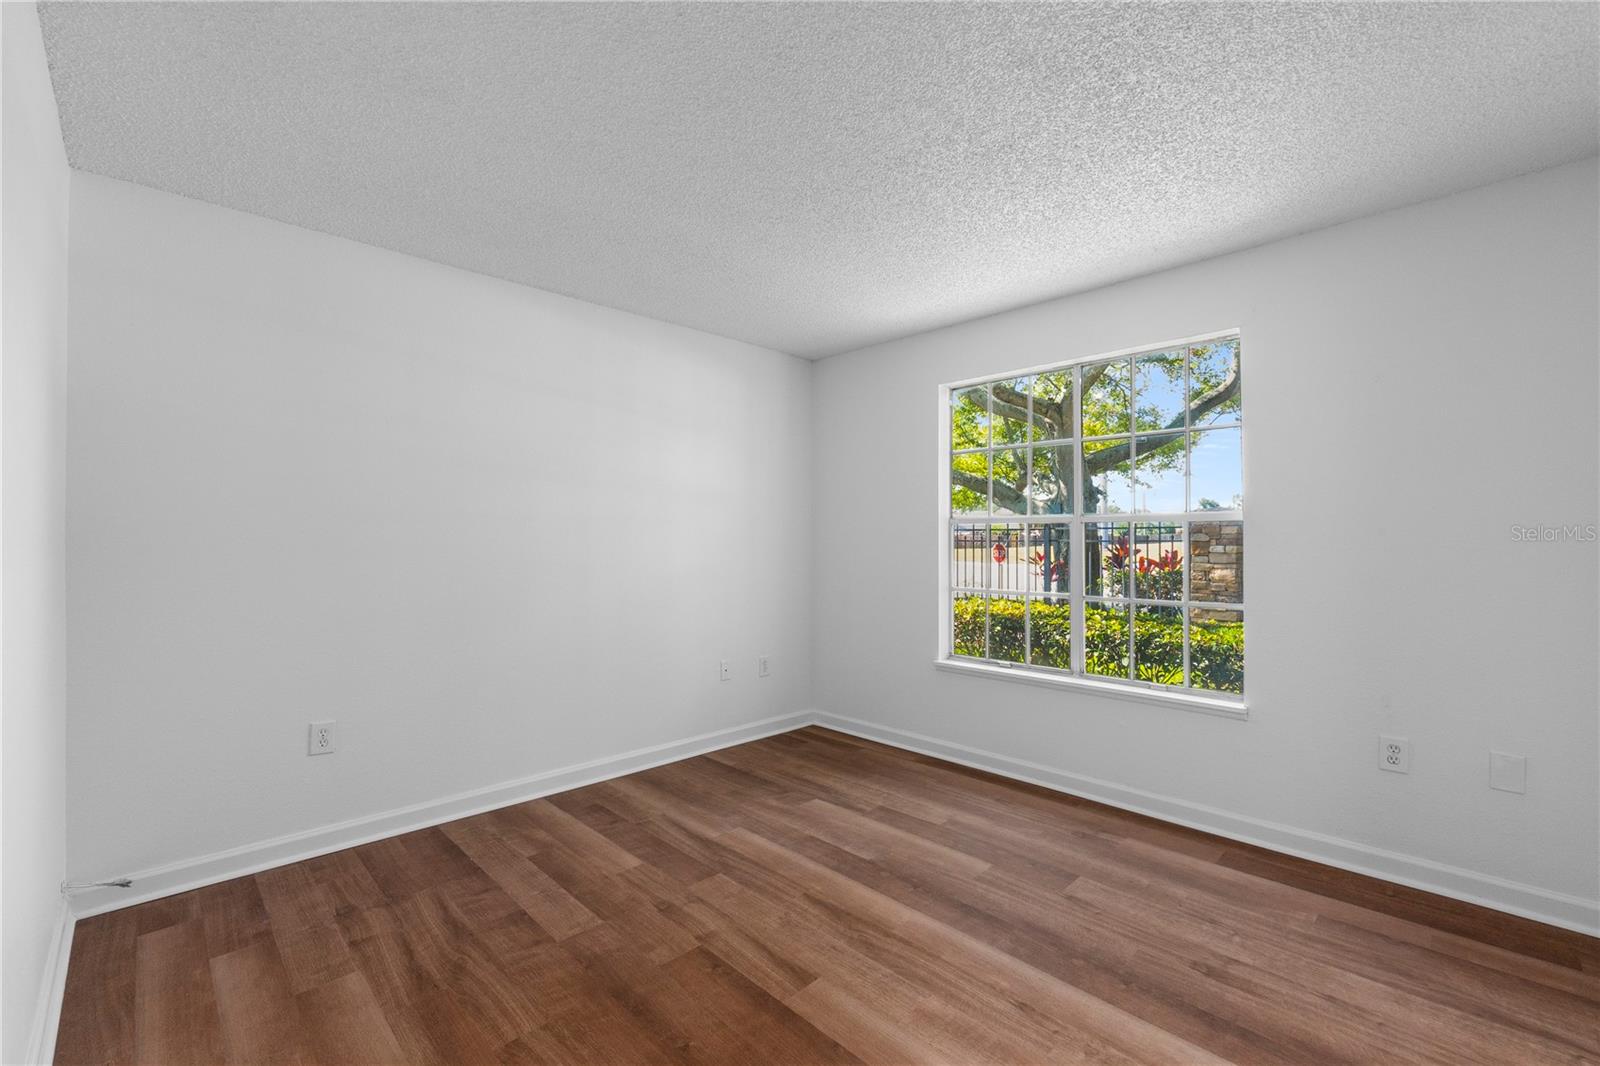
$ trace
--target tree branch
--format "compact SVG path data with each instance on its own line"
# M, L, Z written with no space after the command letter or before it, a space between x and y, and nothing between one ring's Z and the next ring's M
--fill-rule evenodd
M996 383L990 387L995 402L994 409L997 413L1003 410L1006 417L1026 424L1028 420L1028 396L1012 386ZM1036 398L1033 418L1036 423L1046 427L1050 425L1048 418L1038 410L1038 402Z
M1197 399L1187 412L1188 422L1192 424L1238 395L1240 384L1238 360L1235 360L1227 378L1213 391ZM1131 441L1123 441L1092 454L1086 450L1084 454L1085 477L1100 473L1128 459L1131 451ZM1159 447L1182 438L1186 414L1179 414L1158 431L1140 435L1140 439L1148 446L1152 440Z
M995 481L993 485L995 503L1019 514L1026 513L1026 497L1020 490L1002 481ZM958 470L952 470L951 475L952 483L962 488L966 488L987 498L989 491L989 482L983 477Z

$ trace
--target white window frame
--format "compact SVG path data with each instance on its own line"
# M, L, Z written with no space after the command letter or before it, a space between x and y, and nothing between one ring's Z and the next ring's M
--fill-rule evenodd
M952 428L952 394L993 382L1071 369L1074 407L1081 418L1082 400L1078 368L1111 360L1138 357L1226 339L1240 339L1241 367L1243 356L1241 329L1232 328L1190 337L954 381L939 387L939 577L940 599L937 668L965 674L1181 707L1229 718L1248 718L1246 695L1161 685L1153 682L1085 674L1084 605L1109 600L1129 606L1130 663L1134 621L1140 606L1179 607L1184 627L1184 674L1187 683L1190 668L1188 631L1191 610L1210 608L1246 612L1242 587L1239 603L1190 600L1189 523L1201 514L1207 520L1244 522L1244 508L1158 513L1141 512L1081 514L1084 441L1081 424L1072 440L1074 459L1074 513L1061 515L993 515L991 482L990 514L955 515L951 508ZM951 572L951 547L957 526L1015 526L1026 544L1030 526L1064 525L1070 530L1068 562L1072 626L1070 671L1047 666L955 655L953 648L954 602L961 589L955 589ZM1182 530L1184 585L1182 602L1139 599L1136 584L1128 596L1106 597L1085 595L1084 530L1088 524L1128 525L1131 539L1134 524L1170 522ZM1241 380L1238 427L1241 444L1241 491L1245 490L1243 384ZM1194 429L1189 418L1189 382L1186 362L1184 382L1186 443ZM1127 435L1133 441L1128 462L1136 472L1138 430L1131 424ZM1023 483L1031 482L1033 445L1023 444L1030 466ZM1130 384L1130 408L1137 411L1136 374ZM992 454L998 447L991 437L987 450Z

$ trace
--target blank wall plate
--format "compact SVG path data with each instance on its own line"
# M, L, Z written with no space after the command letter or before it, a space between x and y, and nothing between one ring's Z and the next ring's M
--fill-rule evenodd
M1409 773L1410 763L1410 750L1408 738L1380 735L1379 766L1382 770L1399 773Z
M337 751L336 721L310 722L308 734L308 756L323 755Z
M1497 751L1491 751L1490 778L1490 785L1492 789L1521 794L1526 792L1526 757Z

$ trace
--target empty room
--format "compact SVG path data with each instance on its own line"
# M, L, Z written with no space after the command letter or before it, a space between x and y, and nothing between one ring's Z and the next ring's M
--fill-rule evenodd
M0 3L0 1060L3 1064L916 1065L1600 1064L1600 3L110 2Z

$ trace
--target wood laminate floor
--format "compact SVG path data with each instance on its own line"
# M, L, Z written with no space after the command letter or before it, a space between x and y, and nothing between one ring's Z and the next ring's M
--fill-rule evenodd
M85 920L76 927L58 1044L58 1063L867 1063L1600 1063L1600 941L1235 843L820 729L810 728Z

